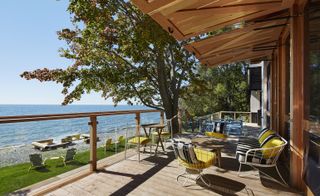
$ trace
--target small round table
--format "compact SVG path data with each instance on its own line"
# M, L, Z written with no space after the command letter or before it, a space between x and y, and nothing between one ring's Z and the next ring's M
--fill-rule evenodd
M165 152L165 149L162 141L162 137L163 129L164 129L166 125L160 124L152 124L154 125L149 125L148 128L153 129L155 129L158 135L158 138L156 144L155 154L157 154L158 149L159 145L160 144L162 148L163 152Z
M224 144L223 140L219 139L210 138L206 137L198 137L200 138L195 138L191 139L191 142L202 149L203 149L214 152L217 154L217 158L219 167L221 167L221 151L223 147L224 149Z
M150 123L146 124L141 124L141 126L143 129L147 138L148 137L151 135L151 130L153 125L158 125L158 123ZM146 130L149 129L148 131Z

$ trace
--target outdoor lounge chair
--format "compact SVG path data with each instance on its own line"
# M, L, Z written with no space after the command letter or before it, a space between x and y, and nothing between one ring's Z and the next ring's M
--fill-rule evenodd
M125 149L128 149L131 145L135 145L135 146L139 145L141 146L139 147L144 146L144 151L145 153L145 148L149 143L150 149L150 156L152 152L152 146L151 141L153 141L149 138L141 136L140 137L136 136L137 137L134 137L130 139L126 142L125 143ZM126 153L125 154L125 160L126 158ZM124 151L126 152L126 150Z
M45 159L43 162L42 155L40 154L30 154L29 157L31 165L28 170L28 173L31 169L35 168L38 168L45 167Z
M105 144L103 145L105 153L106 153L106 152L111 150L113 146L112 143L112 138L108 138L105 142Z
M274 131L266 128L261 131L258 138L249 138L245 139L245 138L240 139L238 145L237 144L236 157L240 163L238 173L239 177L240 175L242 165L248 165L255 169L258 169L258 167L270 168L275 167L278 174L282 181L282 182L275 179L266 173L258 170L270 179L279 183L283 185L287 186L286 182L283 178L277 166L277 161L281 153L287 144L287 141L279 135Z
M40 140L32 142L32 144L34 147L34 148L42 151L55 149L61 147L67 147L72 142L65 141L67 142L55 143L54 144L53 139L49 139L45 140Z
M68 149L66 153L66 156L65 157L61 156L61 157L63 160L64 165L66 166L66 163L74 161L74 158L76 154L76 149L74 148L70 148L72 149Z
M197 181L199 179L207 186L211 187L211 183L202 174L203 170L212 166L216 159L216 154L212 152L207 151L200 149L195 148L193 144L184 143L184 142L173 139L172 142L172 146L174 150L175 155L179 162L179 164L185 167L185 172L177 176L177 182L181 184L180 180L178 179L182 178L186 179L183 181L182 186L188 186L187 183L190 179ZM196 178L191 178L192 175L196 175Z

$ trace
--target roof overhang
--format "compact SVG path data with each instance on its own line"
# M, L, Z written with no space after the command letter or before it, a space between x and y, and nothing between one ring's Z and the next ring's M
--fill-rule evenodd
M185 48L194 53L201 62L210 66L263 57L270 56L272 52L278 45L278 40L281 33L287 25L290 16L288 10L294 2L294 0L132 0L135 5L142 11L150 16L175 38L180 41L185 40L241 22L244 26L241 28L217 35L198 40L186 45Z

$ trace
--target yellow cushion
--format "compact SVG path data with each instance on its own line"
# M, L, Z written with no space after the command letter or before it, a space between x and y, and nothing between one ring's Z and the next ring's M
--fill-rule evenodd
M204 169L209 167L213 165L214 161L215 161L216 155L215 153L200 149L196 148L194 148L194 151L196 155L197 159L199 162L200 163L194 164L188 163L184 161L179 158L179 160L180 164L181 164L187 168L192 169Z
M150 142L152 140L146 137L135 137L131 139L127 142L134 144L138 144L139 139L137 138L140 138L140 144L144 145Z
M265 132L259 139L259 143L261 144L269 135L273 134L277 133L276 132L272 130L269 130Z
M163 131L165 132L161 132L161 135L170 135L170 132L169 132ZM152 135L154 135L158 136L158 133L156 132L152 132Z
M280 146L285 143L283 142L285 141L283 141L278 137L274 137L271 139L262 146L262 148L271 148L275 147ZM263 158L267 159L270 158L275 157L278 153L280 150L280 148L276 148L272 149L262 150Z
M207 136L216 138L221 139L226 139L227 137L225 134L213 132L205 132L206 137Z

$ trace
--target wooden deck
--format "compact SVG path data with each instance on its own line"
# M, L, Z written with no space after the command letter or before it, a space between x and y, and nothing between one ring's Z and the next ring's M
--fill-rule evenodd
M135 155L126 160L122 161L100 170L96 173L91 174L72 183L64 186L47 194L51 196L70 195L80 196L85 195L175 195L202 195L206 194L215 195L293 195L300 195L291 189L288 189L268 180L252 175L245 177L240 177L237 175L238 165L237 161L232 157L233 141L230 141L230 148L226 148L225 152L222 155L222 164L221 168L214 166L204 171L205 175L210 181L212 185L211 188L207 188L199 182L186 188L176 182L177 175L183 173L184 170L174 158L174 154L170 151L166 154L162 154L156 157L146 154L142 155L143 159L140 163L137 160L137 156ZM259 173L248 168L244 168L244 174L257 174ZM27 195L32 195L38 191L33 190Z

